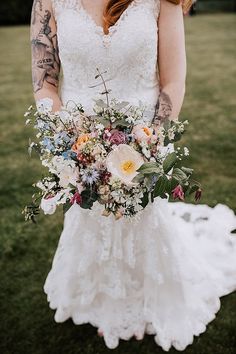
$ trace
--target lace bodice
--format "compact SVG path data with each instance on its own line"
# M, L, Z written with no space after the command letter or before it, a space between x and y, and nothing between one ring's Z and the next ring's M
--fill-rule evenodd
M104 34L102 27L96 24L92 17L85 9L80 0L52 0L54 14L57 25L58 44L62 70L61 90L61 99L65 105L69 100L73 100L84 105L86 112L91 112L93 104L92 99L99 96L104 89L100 79L95 79L96 67L102 72L107 71L104 75L108 88L112 90L109 96L127 100L133 104L145 103L149 108L154 109L159 93L159 82L158 77L157 54L158 28L157 23L159 12L160 0L134 0L122 14L116 23L109 30L109 34Z

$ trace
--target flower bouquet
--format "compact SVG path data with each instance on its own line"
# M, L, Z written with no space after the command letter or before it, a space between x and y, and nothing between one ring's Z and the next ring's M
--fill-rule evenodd
M193 170L181 165L182 159L189 154L188 147L168 149L168 144L178 141L185 131L187 121L173 121L167 120L159 126L154 126L150 123L145 123L144 119L145 105L137 106L132 105L125 101L119 101L114 98L109 100L109 92L106 91L106 100L100 99L96 100L93 108L94 114L90 115L85 114L82 105L76 105L72 108L63 107L59 112L53 113L51 109L52 102L45 100L43 106L36 109L31 106L25 114L26 118L26 125L32 123L37 131L37 142L29 142L29 153L33 149L38 152L42 163L48 170L48 174L34 185L39 191L32 196L32 203L24 208L25 219L35 221L35 217L41 208L47 214L53 214L59 204L63 204L65 212L74 203L85 209L91 209L95 202L102 205L102 215L107 216L113 214L117 220L123 217L134 217L157 197L165 198L169 196L183 200L186 194L195 193L195 200L199 199L201 194L200 184L191 178Z

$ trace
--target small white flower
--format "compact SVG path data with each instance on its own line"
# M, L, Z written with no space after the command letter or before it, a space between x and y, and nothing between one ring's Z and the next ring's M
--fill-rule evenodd
M173 140L175 136L175 132L174 131L170 129L168 132L168 136L169 140Z
M135 118L132 116L128 116L126 119L126 120L129 124L133 124L135 122Z
M111 196L112 196L115 202L120 203L122 204L126 202L126 199L122 189L114 191L111 192Z
M103 130L104 129L104 125L100 123L99 122L96 126L96 129L99 130Z
M142 149L142 153L143 153L145 157L149 159L151 157L151 153L149 149L147 147L143 147Z
M189 155L189 149L186 147L184 147L184 155L187 156Z

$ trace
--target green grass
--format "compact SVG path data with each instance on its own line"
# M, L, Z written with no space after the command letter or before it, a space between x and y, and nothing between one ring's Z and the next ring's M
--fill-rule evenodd
M32 193L31 185L40 175L41 167L36 158L29 159L27 155L27 146L30 130L24 126L23 112L32 102L30 68L29 31L28 27L0 28L1 55L0 62L1 85L0 90L1 140L0 165L1 202L0 281L1 286L0 297L0 353L5 354L76 354L107 354L111 352L96 334L96 329L89 325L75 326L70 320L62 324L56 324L53 319L54 312L49 309L42 287L51 264L61 230L63 218L61 211L50 217L40 217L38 225L25 224L21 212L23 205L29 201ZM236 211L236 167L235 163L236 149L235 137L236 109L235 93L236 89L236 67L235 63L236 51L235 45L236 41L236 15L211 15L186 19L188 66L187 92L182 114L182 118L188 118L191 123L183 143L190 147L191 155L188 163L197 170L196 178L202 181L204 188L202 203L207 203L213 206L218 203L226 203ZM194 340L193 344L184 351L189 354L233 354L236 344L236 293L222 298L222 306L215 320L208 325L206 332ZM114 354L135 353L143 354L164 353L154 342L152 336L146 336L142 342L131 340L127 342L121 341L119 347L113 351ZM169 353L177 353L172 349Z

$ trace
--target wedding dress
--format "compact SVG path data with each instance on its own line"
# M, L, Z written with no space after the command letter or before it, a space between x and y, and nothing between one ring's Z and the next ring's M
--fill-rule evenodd
M132 222L126 219L115 221L113 217L101 217L101 207L95 203L92 210L85 210L75 204L65 213L64 226L53 261L52 267L43 286L51 308L55 310L55 322L62 322L71 317L75 324L89 323L99 328L104 334L104 339L108 349L117 347L121 338L127 340L135 334L141 339L145 333L153 334L157 344L167 351L172 345L178 350L183 350L193 342L193 338L206 330L206 325L213 320L220 307L220 297L236 290L236 238L231 232L236 226L236 218L232 210L225 205L219 204L213 208L206 205L196 205L182 202L172 203L167 200L156 198L154 203L148 206L141 214L139 219ZM93 98L98 97L103 90L101 82L95 78L97 68L102 72L106 71L105 77L111 96L128 101L133 104L146 103L149 111L153 111L159 95L159 83L157 73L157 48L158 32L157 23L160 7L160 0L134 0L123 13L116 24L111 27L108 35L104 34L102 29L87 12L79 0L53 0L53 9L57 24L58 43L62 69L62 77L60 91L62 101L65 105L70 101L83 104L87 113L92 113Z

